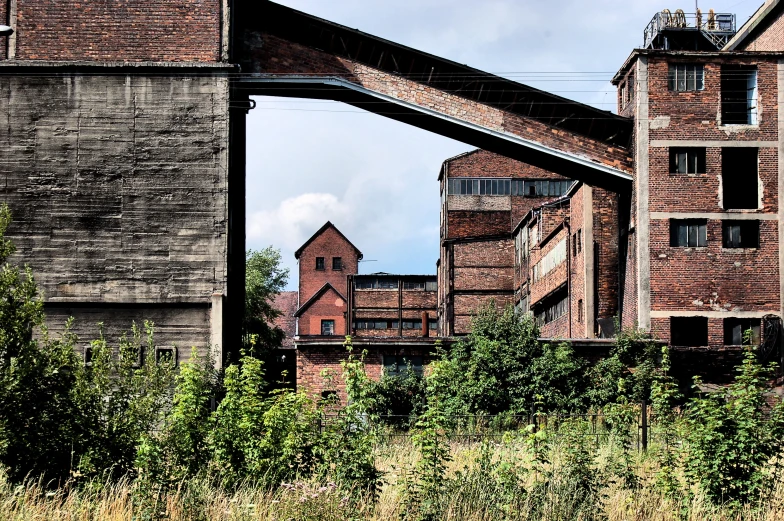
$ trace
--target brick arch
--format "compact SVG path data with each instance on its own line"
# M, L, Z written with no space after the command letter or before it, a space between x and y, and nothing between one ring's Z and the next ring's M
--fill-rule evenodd
M269 2L246 2L236 3L232 45L233 60L241 65L243 71L234 85L239 96L266 95L336 100L576 179L614 191L625 192L630 189L632 161L628 146L632 131L631 120L406 47Z

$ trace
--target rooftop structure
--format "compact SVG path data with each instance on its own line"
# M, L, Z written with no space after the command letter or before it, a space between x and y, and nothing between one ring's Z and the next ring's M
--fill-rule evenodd
M666 9L654 15L644 31L644 49L675 50L713 50L722 49L736 33L736 18L734 14L726 13L716 13L711 9L706 14L699 10L695 13L686 13L680 9L673 12Z

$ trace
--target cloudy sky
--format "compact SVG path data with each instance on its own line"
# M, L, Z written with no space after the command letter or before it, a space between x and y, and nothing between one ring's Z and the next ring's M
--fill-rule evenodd
M247 247L259 249L271 244L282 251L284 264L291 269L290 289L296 289L297 264L292 253L329 219L365 254L359 273L383 272L425 274L434 273L438 252L438 171L443 160L474 147L334 102L260 97L248 118ZM693 1L670 5L647 0L399 0L277 0L282 4L314 15L607 110L615 110L615 93L609 81L634 47L641 45L644 27L656 12L664 8L694 11ZM738 14L738 27L762 4L762 0L715 0L711 5L702 0L700 8Z

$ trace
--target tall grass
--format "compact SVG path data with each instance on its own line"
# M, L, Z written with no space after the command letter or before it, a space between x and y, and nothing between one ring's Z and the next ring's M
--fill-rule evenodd
M563 442L553 444L544 464L537 462L523 439L512 438L490 444L470 443L452 443L443 493L434 500L438 519L471 521L507 519L557 521L565 520L706 521L744 520L771 521L784 519L784 481L779 480L771 496L764 501L738 509L713 505L697 492L672 499L655 487L656 462L653 456L635 454L633 464L638 486L630 488L618 479L598 479L602 486L594 493L570 471L568 448ZM172 490L142 497L138 484L124 479L113 482L94 481L78 486L66 486L54 489L41 482L29 481L22 485L14 485L0 471L0 521L44 520L60 521L134 521L146 519L240 521L249 520L387 520L404 518L410 507L407 501L406 486L416 459L416 452L409 441L378 445L375 462L384 473L384 484L378 498L355 496L329 482L299 481L285 484L273 490L242 486L231 492L214 486L206 479L189 481ZM610 476L613 461L618 459L616 444L609 438L594 447L593 464L598 476ZM523 476L522 481L513 482L503 476Z

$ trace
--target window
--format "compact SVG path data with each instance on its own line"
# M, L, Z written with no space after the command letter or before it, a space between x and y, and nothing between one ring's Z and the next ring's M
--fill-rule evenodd
M706 172L706 148L670 148L669 156L670 162L670 173L685 174L701 174Z
M422 328L422 320L420 319L418 320L404 320L402 323L402 329L407 330L417 330Z
M355 289L398 289L398 278L380 277L368 277L364 276L361 278L355 278L354 285Z
M671 345L676 346L693 347L708 346L708 321L707 317L671 317L670 321Z
M576 233L572 235L572 251L573 257L576 257L577 253L577 235Z
M759 248L759 221L753 220L726 220L722 222L723 234L723 248Z
M577 232L577 249L578 253L580 253L582 249L582 243L581 230L580 228Z
M321 320L321 335L326 336L331 336L335 334L335 320Z
M672 219L670 222L670 246L675 247L703 247L707 246L707 220L680 220Z
M582 323L584 320L584 307L583 300L581 299L579 300L578 301L578 306L577 313L578 323Z
M573 182L568 180L561 181L555 180L512 180L512 196L521 196L534 197L543 196L559 197L565 194L569 189Z
M721 70L721 123L725 125L737 124L754 125L758 124L757 91L757 69L753 66L723 66Z
M398 329L399 322L397 320L377 319L365 319L354 322L354 329L363 330L375 330Z
M428 327L431 332L436 332L438 328L438 320L436 319L432 319L428 321Z
M384 370L387 375L394 376L403 376L409 369L418 374L423 374L423 356L384 355L383 360Z
M448 191L449 195L490 195L497 196L510 195L511 191L511 183L509 179L472 179L467 178L463 179L450 179L448 182Z
M724 344L733 346L748 345L759 345L760 341L760 319L725 318L724 321ZM749 337L747 337L749 331L751 332Z
M536 315L536 321L541 326L552 322L565 315L567 311L568 302L568 297L564 297L564 298L556 302L552 305L544 309Z
M669 69L668 82L669 90L682 92L689 91L697 91L704 90L704 66L701 64L670 64Z
M339 398L337 390L323 390L321 393L321 397L323 401L335 404L339 403Z
M325 270L325 261L324 257L316 257L316 270Z
M542 278L549 273L566 260L567 254L567 243L566 239L562 239L551 251L544 255L540 261L533 266L533 282L535 282Z
M340 257L333 257L332 260L332 270L341 270L343 269L342 258Z
M176 349L172 347L171 348L165 347L155 347L155 358L157 363L177 363Z
M86 347L85 346L83 355L84 357L84 363L87 367L88 366L92 365L93 352L92 347Z
M756 209L759 205L758 180L758 149L751 147L722 148L722 196L724 209Z

